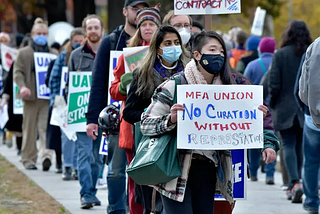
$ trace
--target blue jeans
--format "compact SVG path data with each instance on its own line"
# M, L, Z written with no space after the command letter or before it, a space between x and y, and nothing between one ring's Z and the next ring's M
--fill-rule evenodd
M108 147L108 173L107 177L108 191L109 213L118 214L126 214L126 176L125 171L127 162L125 149L119 148L119 135L107 135Z
M85 132L77 132L77 141L76 143L78 151L77 155L78 163L78 174L79 180L81 187L80 193L81 197L87 195L95 196L97 190L96 187L98 176L102 167L103 161L102 155L99 154L99 150L101 139L102 134L99 128L99 133L97 139L93 141Z
M309 207L314 210L319 210L319 203L318 186L319 176L320 158L319 154L320 148L320 131L316 131L305 124L304 126L303 139L304 161L304 169L303 184L303 188L306 198L304 203Z
M260 165L261 149L249 149L249 160L250 164L249 165L250 175L253 176L257 177L257 172L259 168ZM274 174L275 170L276 161L273 162L268 164L266 164L264 168L266 173L266 178L274 178Z
M68 139L68 138L61 129L62 152L63 156L63 166L66 167L70 167L75 170L77 170L78 166L77 161L77 149L76 142L73 141Z
M284 130L280 131L280 133L282 141L282 145L284 157L284 161L286 165L289 177L289 184L288 188L291 189L294 185L295 183L299 182L299 174L301 170L303 161L302 140L302 134L303 130L296 122L291 128Z

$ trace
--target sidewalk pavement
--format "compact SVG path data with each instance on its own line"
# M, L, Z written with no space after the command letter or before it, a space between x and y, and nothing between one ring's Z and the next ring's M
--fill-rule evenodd
M80 186L78 181L62 181L61 174L54 173L55 165L54 163L48 172L43 172L42 167L40 163L37 164L38 170L33 171L25 170L16 154L16 150L13 148L8 148L0 142L0 154L3 156L42 188L60 203L69 211L74 214L81 214L96 213L94 214L106 213L107 199L107 190L98 190L97 197L101 200L102 204L100 207L95 206L95 207L89 210L84 210L80 209L80 195L79 197ZM293 204L286 199L285 191L281 190L282 179L280 172L275 172L275 181L276 185L265 185L265 174L258 173L259 182L252 182L248 180L247 191L247 200L237 200L233 214L304 214L308 213L302 209L302 204Z

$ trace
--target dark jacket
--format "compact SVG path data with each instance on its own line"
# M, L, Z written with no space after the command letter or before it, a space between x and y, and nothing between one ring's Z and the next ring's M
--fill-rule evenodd
M295 82L300 64L301 60L301 56L295 56L295 48L292 44L281 49L275 53L269 70L268 87L269 92L270 96L270 108L272 115L274 124L276 131L284 130L290 128L294 125L294 121L297 116L300 126L303 127L304 119L303 113L298 106L295 99L293 94Z
M45 78L45 83L48 88L49 86L49 81L51 72L53 68L54 64L56 60L54 59L55 60L51 60L47 69L47 72Z
M304 114L310 115L310 112L308 106L305 105L301 100L299 96L299 81L302 71L302 67L305 60L305 53L302 57L300 65L296 79L294 89L294 96L298 105L302 112L303 110Z
M87 124L91 123L98 124L98 117L101 110L106 106L108 98L109 67L110 53L111 50L118 50L122 51L126 46L126 41L130 39L130 35L127 34L124 30L124 26L120 26L111 33L111 34L104 38L98 50L96 58L94 62L93 70L92 75L92 81L89 102L87 117Z

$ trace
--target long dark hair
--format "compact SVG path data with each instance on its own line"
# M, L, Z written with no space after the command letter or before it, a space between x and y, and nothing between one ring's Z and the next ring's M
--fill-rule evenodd
M153 36L150 42L149 49L146 55L138 66L138 69L135 69L135 78L137 78L137 89L136 94L145 98L147 98L151 96L155 88L155 75L153 69L155 63L157 59L157 51L160 47L161 43L162 43L164 38L168 33L172 33L176 34L179 40L182 51L180 58L180 60L185 66L188 54L182 44L182 41L180 35L176 29L170 26L163 25L165 26L160 26Z
M220 73L220 78L223 84L227 85L236 83L235 82L233 77L232 79L231 72L231 68L230 66L225 43L223 39L218 33L211 31L206 31L204 30L196 36L193 44L193 48L192 52L197 51L200 53L204 45L208 43L209 38L213 38L218 40L222 46L224 51L224 64ZM196 60L195 60L196 62L198 61Z
M286 29L282 35L280 46L281 48L289 45L294 45L295 47L295 54L298 56L302 56L305 51L310 44L312 43L312 39L308 28L304 21L300 20L295 20L290 23L289 24Z

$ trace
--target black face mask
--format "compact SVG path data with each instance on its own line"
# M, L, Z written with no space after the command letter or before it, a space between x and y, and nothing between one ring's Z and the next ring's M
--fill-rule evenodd
M224 64L225 59L224 58L224 57L219 54L202 54L202 56L199 63L208 73L213 74L218 74L221 70Z

